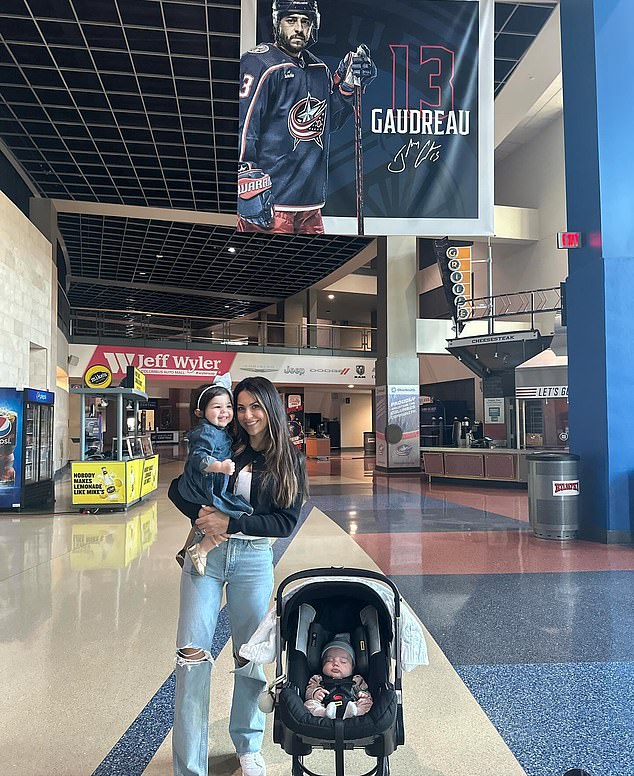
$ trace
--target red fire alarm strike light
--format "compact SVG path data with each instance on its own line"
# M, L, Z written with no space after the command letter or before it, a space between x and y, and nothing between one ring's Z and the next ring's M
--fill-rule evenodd
M557 247L560 249L570 249L579 248L581 245L581 236L579 232L557 232Z

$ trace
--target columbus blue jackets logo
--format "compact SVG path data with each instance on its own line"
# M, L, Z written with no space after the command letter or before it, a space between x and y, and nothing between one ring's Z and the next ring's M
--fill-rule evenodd
M288 121L289 134L294 138L293 151L300 142L306 142L315 141L319 147L323 149L323 134L325 125L327 108L327 101L314 98L309 93L306 98L296 103L289 112Z

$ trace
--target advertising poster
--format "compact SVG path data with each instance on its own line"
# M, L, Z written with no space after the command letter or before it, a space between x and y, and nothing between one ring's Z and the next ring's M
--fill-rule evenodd
M375 359L362 356L329 357L293 354L289 355L269 353L209 351L113 345L93 345L72 343L70 353L78 358L77 374L82 374L93 366L107 364L113 379L117 381L126 374L129 366L134 366L143 371L149 380L191 380L197 383L212 381L215 376L231 371L237 381L247 376L263 375L275 383L327 384L342 385L353 383L361 388L374 386L375 374Z
M22 479L22 421L23 399L22 393L15 389L0 389L0 509L8 509L20 507Z
M143 466L141 488L141 498L157 488L158 480L158 455L154 455L143 460Z
M126 490L128 503L131 503L139 499L141 495L141 485L143 477L143 468L144 460L140 458L131 460L126 462Z
M285 395L285 400L288 428L292 443L299 449L303 451L305 439L304 428L304 398L303 393L291 393Z
M492 234L493 222L493 0L395 0L388 7L380 0L259 0L243 3L239 99L238 230L314 234L318 233L384 235Z
M385 433L389 468L420 468L419 385L390 385L387 389L387 424Z
M126 504L126 491L125 486L126 463L121 461L90 461L88 462L73 462L71 475L72 501L73 505L98 505L102 506L122 504Z
M385 436L385 432L387 424L387 395L386 386L377 386L375 390L375 408L376 430L376 465L380 467L386 468L388 461L387 446Z

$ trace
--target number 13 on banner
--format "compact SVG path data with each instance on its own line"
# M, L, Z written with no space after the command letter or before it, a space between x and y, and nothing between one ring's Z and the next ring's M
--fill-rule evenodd
M405 44L391 44L390 48L392 53L392 106L394 110L411 108L422 110L430 109L450 111L454 109L454 87L453 83L455 63L455 52L440 45L416 46ZM421 96L418 105L410 105L410 92L412 84Z

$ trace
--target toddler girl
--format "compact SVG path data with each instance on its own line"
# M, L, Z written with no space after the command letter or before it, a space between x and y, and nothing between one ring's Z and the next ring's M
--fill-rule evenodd
M232 439L227 429L233 418L233 406L231 392L231 376L227 373L214 379L213 383L199 389L194 414L199 420L198 425L187 434L189 449L183 475L178 480L178 490L183 498L191 502L215 507L231 518L252 514L253 509L243 498L226 491L229 477L235 471L235 465L231 458ZM217 545L212 536L205 536L204 532L197 529L192 519L192 527L185 546L175 557L182 567L185 553L190 557L194 570L201 575L205 574L207 553Z

